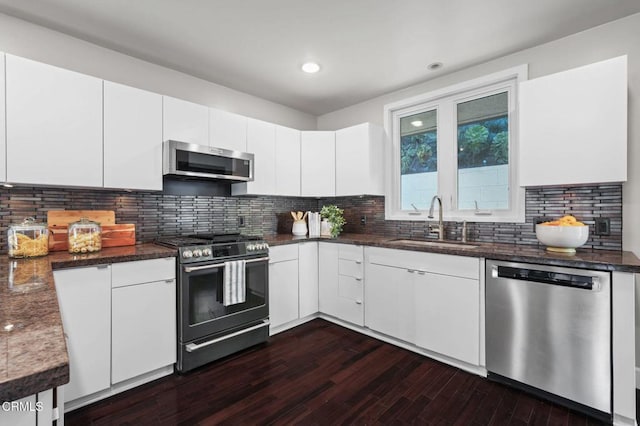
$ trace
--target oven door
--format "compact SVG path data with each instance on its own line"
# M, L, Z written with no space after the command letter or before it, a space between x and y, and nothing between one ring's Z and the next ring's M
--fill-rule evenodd
M246 298L245 302L224 307L223 301L224 261L212 261L204 264L192 265L182 265L178 299L179 299L179 322L180 342L184 343L233 329L246 324L267 318L269 314L268 307L268 257L246 258Z

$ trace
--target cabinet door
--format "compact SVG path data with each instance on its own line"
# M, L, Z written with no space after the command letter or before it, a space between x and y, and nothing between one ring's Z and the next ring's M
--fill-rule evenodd
M276 162L276 190L276 194L282 196L300 196L300 131L282 126L276 126L276 152L275 156Z
M247 118L243 116L212 108L209 108L209 146L243 152L247 152Z
M428 273L415 273L415 292L416 345L435 352L475 365L479 365L479 344L480 316L479 311L480 301L478 280Z
M274 328L299 318L298 296L298 260L288 260L280 262L269 264L269 304L271 328Z
M4 53L0 53L0 182L6 182L6 144L5 101L5 57Z
M335 316L337 316L338 312L337 293L338 295L338 244L324 243L318 243L319 293L319 308L320 312Z
M99 267L66 269L54 271L54 277L67 345L71 380L64 388L65 403L110 387L111 347L111 273L109 265Z
M358 125L335 131L336 159L336 196L357 195L367 194L372 195L384 195L384 189L383 173L384 173L383 155L384 129L368 123Z
M275 152L275 125L260 120L248 119L247 138L247 151L254 154L254 181L245 183L235 184L232 187L232 195L238 195L250 194L261 195L272 195L276 193Z
M319 131L303 131L301 134L301 196L308 196L317 197L324 196L334 196L335 192L335 132Z
M519 89L519 158L518 171L521 186L560 185L627 181L627 57L623 56L570 70L522 82Z
M314 242L299 243L299 314L301 318L317 313L319 309L318 292L318 243Z
M410 343L415 343L415 315L414 272L403 268L398 268L374 264L366 264L366 272L367 280L365 288L365 324L368 328Z
M172 364L176 362L176 286L175 279L166 280L114 288L112 292L112 380L114 384Z
M205 106L182 100L165 96L163 98L163 140L173 140L201 145L209 145L209 108Z
M6 54L6 119L8 124L6 133L7 153L7 181L19 183L76 186L99 187L103 185L102 169L103 165L102 142L103 133L102 122L103 117L102 102L103 81L96 78Z
M148 190L162 190L162 96L157 94L107 81L104 81L104 186L110 188L118 188Z

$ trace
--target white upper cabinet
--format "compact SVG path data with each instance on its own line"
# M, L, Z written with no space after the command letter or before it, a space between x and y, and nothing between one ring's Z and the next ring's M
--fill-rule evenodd
M248 121L247 117L212 108L209 108L209 146L219 148L243 152L247 152L247 131Z
M304 131L301 135L301 195L314 197L335 196L335 162L336 158L335 145L335 132L331 131Z
M252 194L259 195L272 195L276 193L275 152L276 145L275 141L276 133L274 124L254 119L248 119L247 136L247 152L254 154L254 180L251 182L236 184L232 185L232 195Z
M201 145L209 146L209 108L205 106L174 98L163 96L163 140L173 140Z
M381 127L368 123L362 124L339 130L335 132L336 183L335 196L356 195L384 195L384 170L383 157L384 131Z
M6 135L5 118L5 57L4 53L0 53L0 182L6 181L6 141L5 136Z
M162 96L157 94L110 82L105 80L104 85L104 186L108 188L119 188L149 190L162 190Z
M519 177L521 186L556 185L627 181L627 56L616 58L520 83L519 103L520 125L520 148Z
M102 99L103 81L93 77L6 54L6 107L7 181L16 183L98 187L103 186L102 122L103 118Z
M276 137L275 170L276 194L283 196L300 196L300 142L301 132L297 130L281 126L276 126Z

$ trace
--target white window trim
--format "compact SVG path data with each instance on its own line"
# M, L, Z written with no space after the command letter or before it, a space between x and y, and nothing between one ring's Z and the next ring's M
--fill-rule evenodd
M427 209L416 212L402 211L400 203L400 142L398 117L425 110L426 105L432 104L438 111L438 119L440 124L440 111L443 107L439 100L460 95L454 102L486 92L491 93L497 85L513 82L509 98L509 179L511 203L512 209L505 211L493 210L491 215L485 216L475 214L471 211L452 210L457 202L453 196L457 187L457 182L441 182L440 175L438 181L438 195L442 196L444 221L496 222L508 222L525 223L525 189L520 186L518 180L518 109L518 85L528 79L528 65L525 64L488 75L399 101L384 106L384 126L388 139L385 167L386 176L385 199L385 220L396 220L429 221ZM444 167L454 167L450 164L456 154L450 152L441 154L439 144L438 161L438 170ZM450 132L454 123L446 123L438 128L438 139L441 139L441 131ZM454 103L447 107L454 107ZM457 149L454 145L451 149Z

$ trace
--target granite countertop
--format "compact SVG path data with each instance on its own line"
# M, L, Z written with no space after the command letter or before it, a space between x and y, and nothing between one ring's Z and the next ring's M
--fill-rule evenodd
M97 253L82 255L72 255L66 252L55 252L44 257L28 259L10 259L6 256L0 256L0 338L0 402L11 401L68 383L69 379L69 364L66 345L52 271L57 269L176 256L176 250L150 244L142 244L134 246L106 248Z
M320 241L349 244L357 244L370 246L457 255L461 256L478 257L500 260L600 270L640 273L640 259L630 252L623 251L578 249L575 254L553 253L548 251L542 246L471 242L467 242L468 246L463 245L450 247L424 246L394 242L399 237L367 234L341 234L338 238L320 237L299 237L288 234L277 234L265 236L265 240L272 246L295 243L306 241Z

